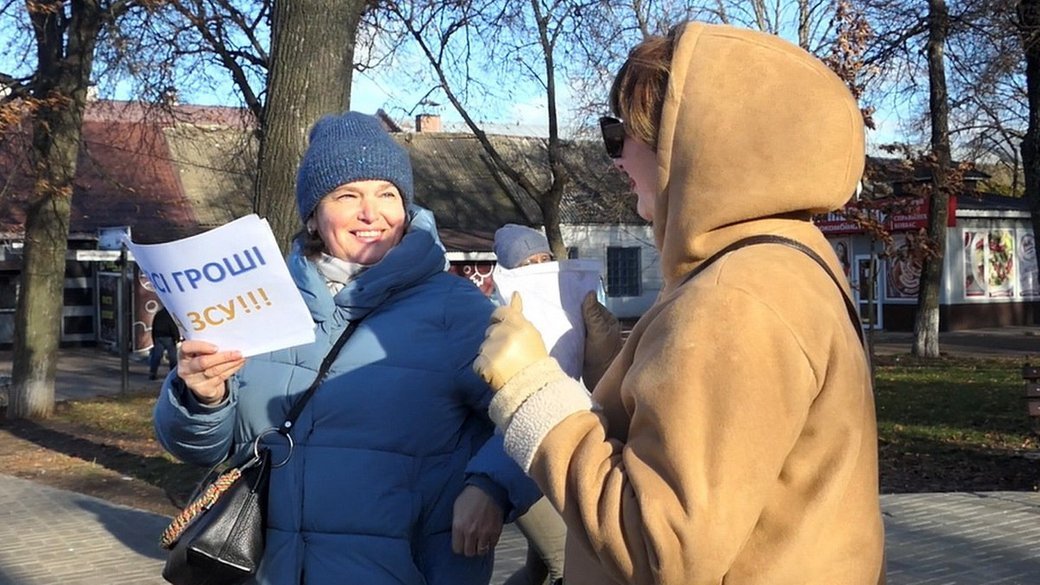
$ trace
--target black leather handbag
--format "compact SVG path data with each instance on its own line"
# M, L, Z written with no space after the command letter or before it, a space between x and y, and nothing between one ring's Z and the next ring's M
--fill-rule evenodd
M245 455L232 458L243 462L231 465L211 479L215 472L210 473L191 502L171 523L163 533L159 546L170 551L162 573L163 578L174 585L239 585L255 574L264 554L269 482L272 469L285 464L291 456L294 444L289 433L299 415L324 378L335 358L360 321L352 321L340 336L321 364L316 378L295 404L280 427L266 430L254 439ZM261 438L275 431L285 437L290 449L284 460L272 464L270 449L261 445Z
M175 585L229 585L241 583L254 574L263 555L265 540L266 514L271 462L270 449L258 449L248 461L225 471L207 485L200 496L194 499L164 532L162 546L171 549L162 574L166 580Z

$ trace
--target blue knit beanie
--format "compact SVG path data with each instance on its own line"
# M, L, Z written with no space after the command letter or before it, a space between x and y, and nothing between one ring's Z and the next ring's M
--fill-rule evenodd
M515 224L506 224L495 232L494 241L494 252L497 258L498 264L507 269L513 269L518 267L530 256L541 253L552 254L546 237L539 231L529 227Z
M413 201L413 175L408 152L391 138L378 119L370 115L349 111L339 115L327 115L318 120L310 131L309 144L298 169L296 187L296 198L301 221L306 221L322 198L337 187L350 182L366 180L385 180L397 186L407 206Z

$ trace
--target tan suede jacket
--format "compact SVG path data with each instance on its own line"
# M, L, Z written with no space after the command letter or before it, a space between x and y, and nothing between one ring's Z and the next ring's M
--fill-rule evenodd
M865 354L836 284L808 256L784 246L758 245L731 252L686 284L681 281L692 268L733 241L754 234L781 234L813 247L840 276L840 265L822 234L808 220L809 215L839 208L851 196L864 167L863 124L858 107L838 78L815 58L776 37L728 27L689 24L675 52L658 148L659 180L654 229L666 287L639 323L588 401L583 388L562 374L550 373L534 382L541 387L517 408L504 432L507 451L533 476L568 523L567 585L597 584L728 585L872 585L883 578L883 528L879 509L875 410Z

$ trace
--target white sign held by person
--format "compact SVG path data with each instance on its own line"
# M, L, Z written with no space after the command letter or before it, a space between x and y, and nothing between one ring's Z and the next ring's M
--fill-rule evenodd
M514 292L519 292L523 301L523 314L541 334L550 355L556 359L565 373L576 379L581 379L583 365L585 328L580 306L588 293L597 290L600 282L599 262L590 260L565 260L530 265L509 270L497 265L493 271L493 279L498 292L504 302L508 303Z
M244 357L312 342L315 337L310 313L291 277L267 221L252 214L201 234L168 243L144 245L125 240L136 261L153 285L162 302L177 323L185 339L206 340L225 350L240 350Z

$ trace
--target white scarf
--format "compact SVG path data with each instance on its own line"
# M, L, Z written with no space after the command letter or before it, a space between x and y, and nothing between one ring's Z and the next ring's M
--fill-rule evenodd
M323 252L320 257L315 262L316 266L320 274L325 278L328 289L334 295L338 293L347 283L369 267L358 263L349 262L327 254Z

